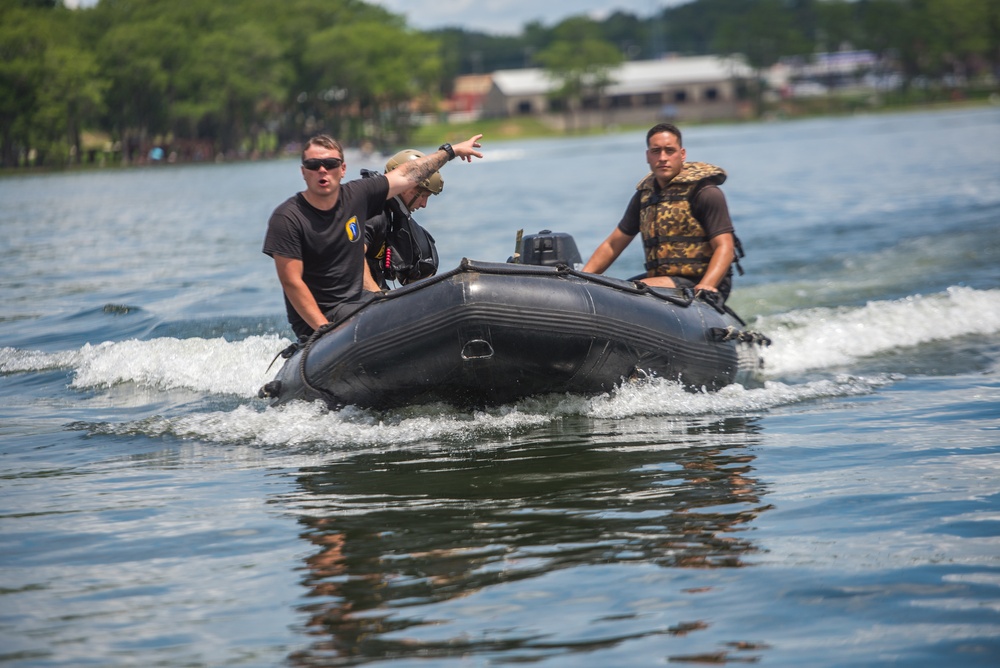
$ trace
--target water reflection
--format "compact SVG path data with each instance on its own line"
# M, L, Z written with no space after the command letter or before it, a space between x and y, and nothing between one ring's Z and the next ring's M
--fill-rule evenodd
M631 424L581 419L557 421L550 429L486 449L481 445L359 454L345 461L300 471L301 495L286 501L301 513L302 537L315 547L305 560L302 581L309 594L301 610L310 645L289 658L294 666L349 665L391 658L434 658L511 653L521 658L594 650L650 635L681 636L708 627L708 620L681 619L651 627L634 612L615 619L616 631L561 638L566 632L559 617L544 613L545 602L531 603L531 589L554 574L580 569L576 585L585 584L587 567L630 564L650 564L668 569L739 569L756 549L747 532L754 518L769 507L761 502L765 487L753 477L753 448L759 439L754 421L739 419L633 420ZM490 598L492 609L477 602L478 619L459 617L452 606L456 600L476 595ZM589 625L610 623L606 606L583 602L575 610ZM654 592L638 587L615 593L623 600L686 594L684 588ZM553 598L580 596L576 586L562 587ZM507 613L519 606L522 610L510 625Z

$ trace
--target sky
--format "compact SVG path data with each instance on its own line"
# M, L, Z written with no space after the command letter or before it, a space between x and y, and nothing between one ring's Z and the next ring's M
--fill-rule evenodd
M678 5L691 0L367 0L372 4L378 4L397 14L405 15L409 26L422 30L446 27L459 27L469 30L501 35L515 35L520 33L524 24L536 20L547 26L552 26L568 16L585 14L600 20L619 10L626 11L641 17L647 17L666 7Z

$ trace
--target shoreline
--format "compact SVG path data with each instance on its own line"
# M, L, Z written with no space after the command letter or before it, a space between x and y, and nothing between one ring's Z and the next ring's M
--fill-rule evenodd
M588 136L605 136L649 129L649 124L615 124L572 132L553 129L537 117L488 119L458 123L436 123L415 128L408 146L414 147L431 146L446 142L463 141L473 134L482 133L492 143L536 139L578 138ZM801 113L791 115L772 113L767 116L748 119L724 119L709 121L676 121L686 127L785 123L822 118L844 118L862 115L915 113L921 112L989 108L1000 108L1000 95L995 94L987 98L970 99L875 107L867 109L855 109L841 113ZM57 173L108 171L200 165L229 165L237 163L287 159L296 152L285 152L253 158L170 162L166 161L125 164L90 164L12 168L0 169L0 178L15 176L29 176Z
M534 117L522 119L495 119L455 124L432 124L415 129L411 144L416 145L431 145L446 141L459 141L479 132L490 137L490 141L507 141L529 139L594 136L604 136L648 129L652 124L616 124L574 132L566 132L552 129L540 120ZM766 116L747 119L732 118L707 121L700 121L679 119L674 122L685 127L732 125L766 124L825 118L843 118L864 115L887 114L1000 107L1000 94L990 98L981 98L911 104L890 105L847 111L841 113L831 112L784 114L772 112ZM490 127L494 132L485 132Z

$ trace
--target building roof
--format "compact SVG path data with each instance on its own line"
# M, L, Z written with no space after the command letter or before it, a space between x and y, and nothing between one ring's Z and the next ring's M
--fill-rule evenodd
M610 71L610 78L613 83L605 88L605 93L610 95L633 94L657 90L663 86L696 83L705 83L748 76L753 72L740 58L726 58L715 56L700 56L696 57L679 57L651 60L626 62ZM537 68L499 70L493 73L493 83L506 96L544 95L556 87L556 83L545 70Z
M492 83L491 76L487 74L478 74L476 75L462 75L455 78L453 88L455 94L472 95L485 95L489 90Z

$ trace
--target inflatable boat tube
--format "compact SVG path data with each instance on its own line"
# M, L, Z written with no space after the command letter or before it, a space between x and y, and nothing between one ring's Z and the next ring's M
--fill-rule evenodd
M553 393L592 394L608 392L621 383L649 376L675 380L692 389L713 391L732 383L757 384L762 369L761 347L770 343L765 336L749 331L737 314L707 298L697 297L688 290L651 288L639 283L579 272L564 265L553 266L480 262L466 259L454 270L381 294L282 354L288 358L274 379L259 392L275 406L295 400L324 400L332 409L350 405L380 409L439 401L466 408L510 403L526 397Z

